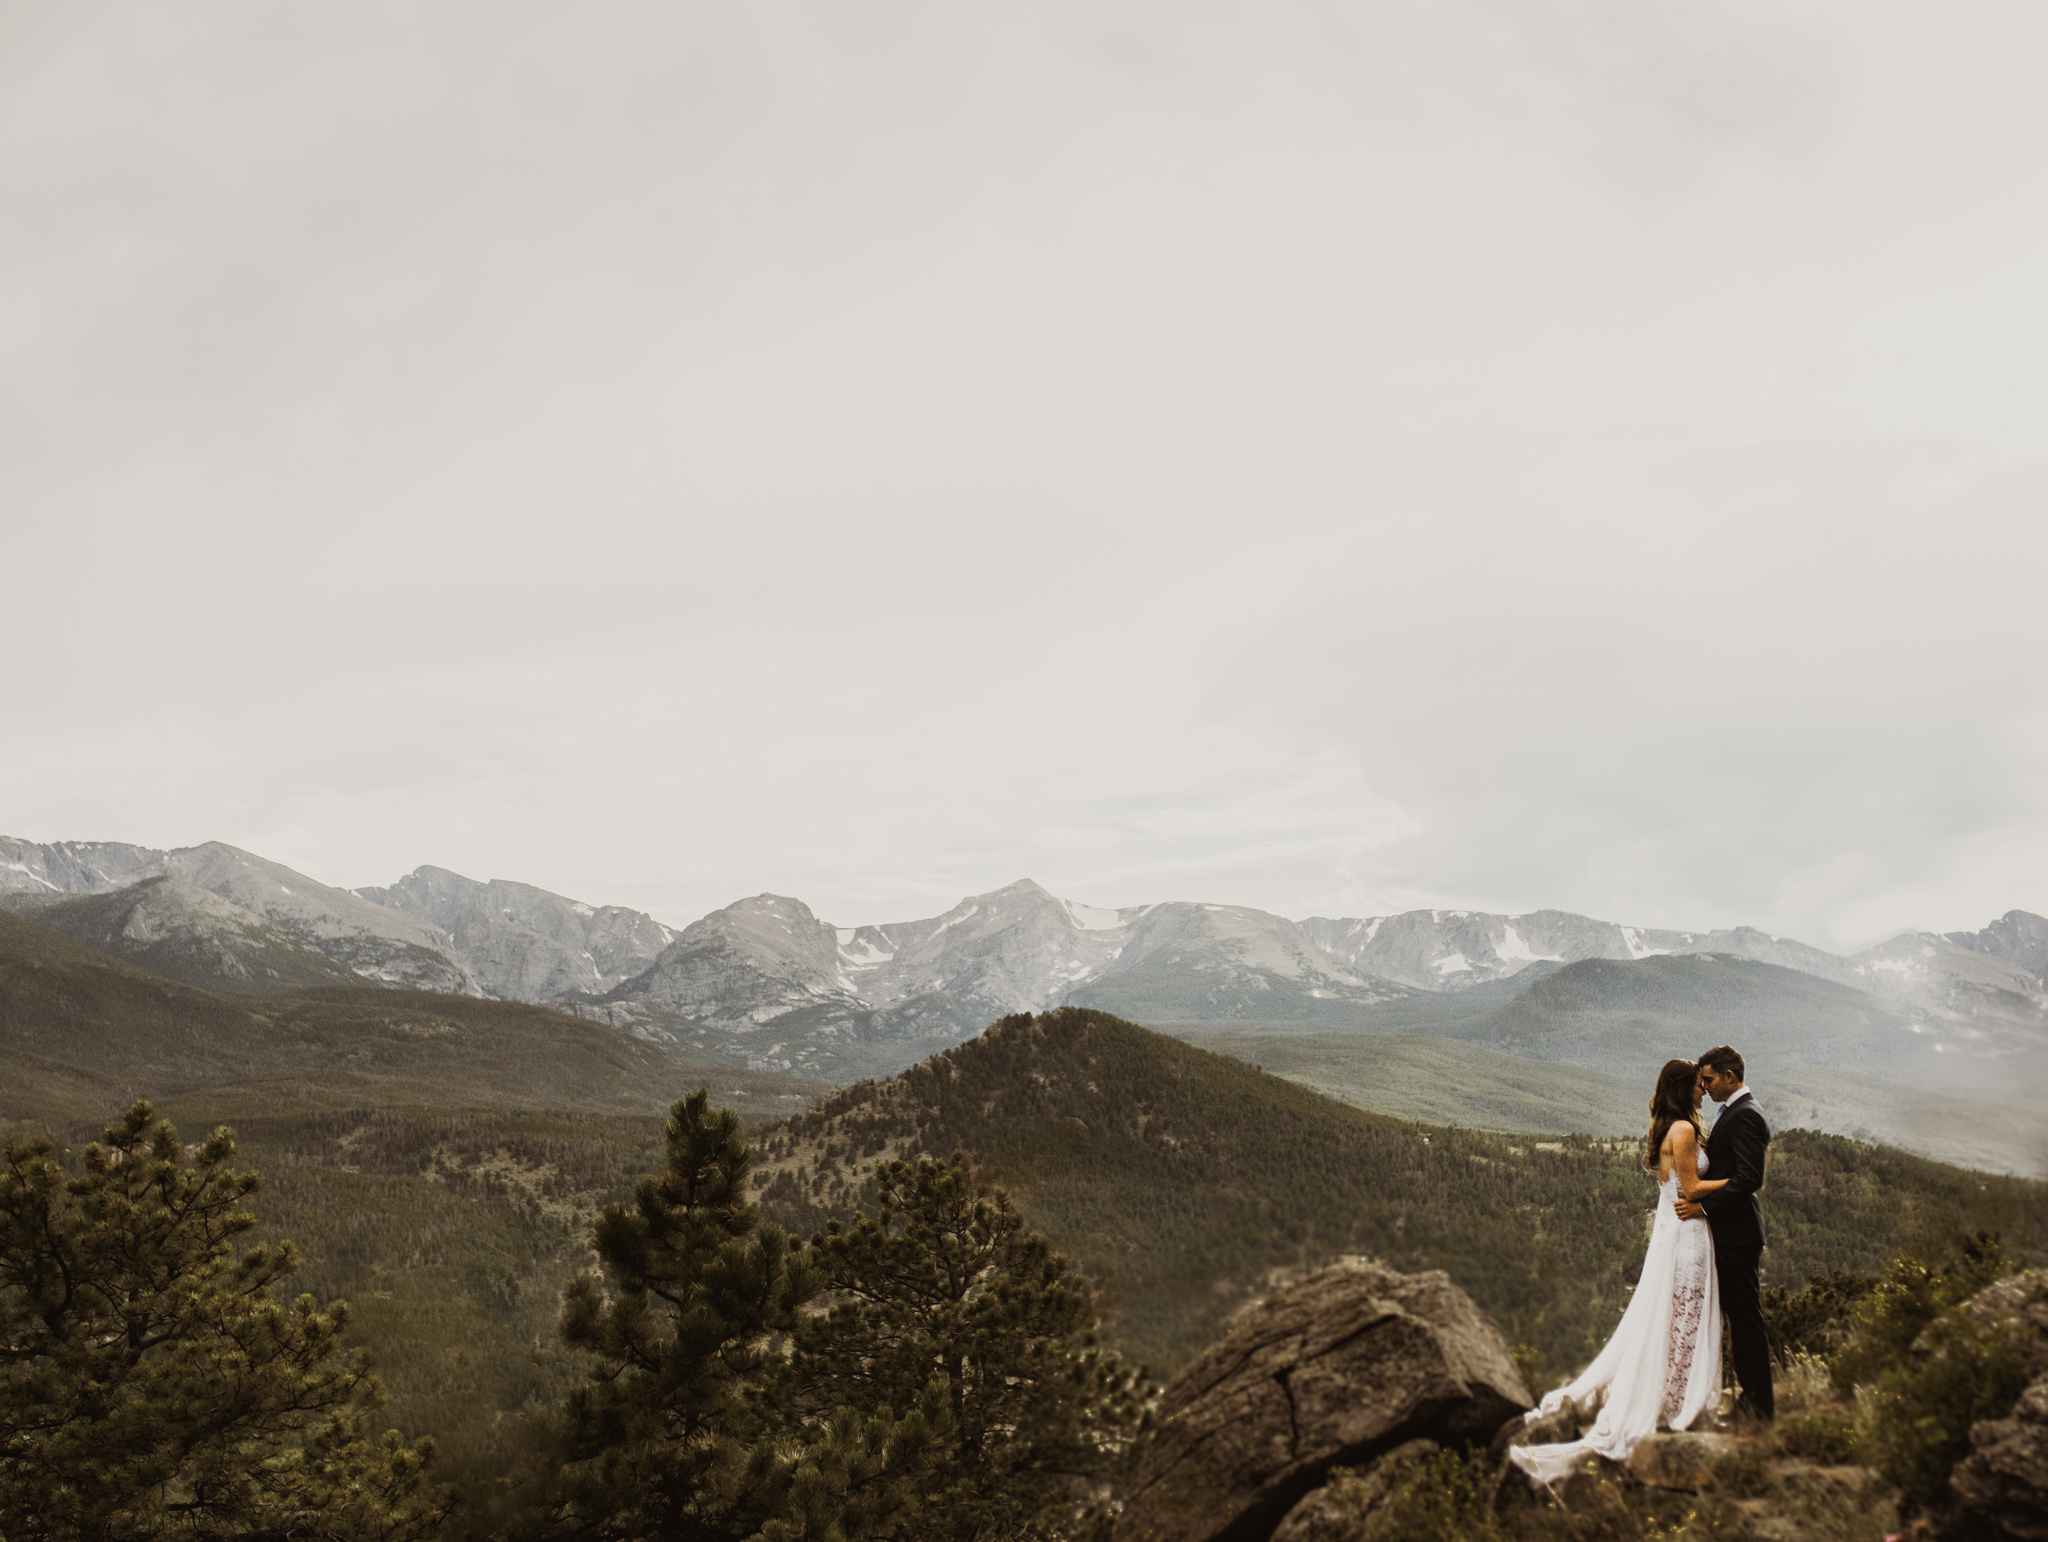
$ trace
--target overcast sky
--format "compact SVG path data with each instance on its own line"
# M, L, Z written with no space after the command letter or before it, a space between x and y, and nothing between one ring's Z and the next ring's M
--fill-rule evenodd
M2048 906L2048 519L2048 10L2028 4L1683 0L1105 0L656 3L0 4L0 565L6 621L0 832L174 846L221 838L351 887L432 863L688 919L750 892L791 893L839 923L911 918L1024 875L1100 906L1195 898L1305 915L1556 906L1641 925L1757 925L1836 948Z

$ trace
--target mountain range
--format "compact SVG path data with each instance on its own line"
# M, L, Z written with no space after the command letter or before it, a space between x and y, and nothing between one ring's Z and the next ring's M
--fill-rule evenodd
M1633 1109L1644 1070L1709 1030L1761 1048L1761 1063L1800 1080L1817 1125L1869 1133L1885 1129L1896 1103L1871 1087L1926 1089L1929 1108L1983 1087L2005 1100L2036 1082L2048 1051L2048 919L2016 909L1977 932L1908 932L1848 956L1747 927L1695 932L1640 928L1549 909L1515 915L1435 908L1379 917L1290 919L1248 907L1178 901L1108 910L1057 897L1029 879L965 899L938 917L877 925L837 927L795 897L757 894L676 928L629 907L593 905L521 883L422 867L386 886L344 890L220 842L168 851L96 841L40 844L0 836L0 907L163 976L215 989L267 992L363 983L548 1006L611 1026L690 1060L838 1082L893 1074L1011 1014L1069 1005L1095 1008L1188 1037L1285 1035L1324 1047L1292 1074L1328 1087L1359 1035L1403 1035L1450 1045L1495 1088L1526 1081L1529 1060L1575 1068L1576 1090L1535 1096L1528 1128L1546 1128L1540 1107ZM1980 1146L1949 1146L1922 1128L1922 1146L1967 1160L1992 1160ZM1399 1104L1402 1087L1356 1087L1358 1101ZM2008 1165L2040 1165L1997 1135ZM1407 1062L1443 1067L1437 1052Z

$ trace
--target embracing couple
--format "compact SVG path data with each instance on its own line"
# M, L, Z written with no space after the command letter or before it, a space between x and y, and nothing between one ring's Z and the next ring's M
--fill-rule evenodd
M1734 1372L1742 1390L1736 1413L1769 1421L1774 1413L1770 1360L1760 1302L1759 1265L1765 1239L1759 1202L1770 1130L1744 1082L1744 1061L1737 1051L1722 1045L1703 1054L1697 1063L1673 1059L1662 1068L1653 1097L1643 1165L1659 1179L1659 1197L1645 1262L1624 1317L1607 1345L1580 1378L1546 1396L1529 1420L1557 1411L1567 1398L1582 1406L1597 1397L1602 1404L1596 1422L1580 1441L1511 1448L1509 1456L1537 1482L1555 1483L1589 1451L1624 1464L1640 1440L1660 1427L1682 1431L1719 1405L1722 1319L1726 1314ZM1704 1097L1721 1105L1711 1135L1702 1137L1698 1112Z

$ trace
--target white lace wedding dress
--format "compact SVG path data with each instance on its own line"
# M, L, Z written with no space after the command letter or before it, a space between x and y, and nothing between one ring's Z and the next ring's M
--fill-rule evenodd
M1595 1425L1582 1439L1570 1442L1510 1448L1509 1457L1537 1483L1555 1484L1590 1452L1625 1464L1641 1439L1661 1426L1681 1431L1718 1402L1721 1362L1721 1319L1711 1231L1705 1219L1680 1220L1674 1209L1679 1181L1675 1173L1662 1183L1642 1273L1619 1327L1589 1368L1570 1385L1547 1394L1528 1421L1556 1411L1567 1398L1584 1407L1595 1396L1603 1399ZM1709 1163L1703 1149L1698 1158L1702 1177Z

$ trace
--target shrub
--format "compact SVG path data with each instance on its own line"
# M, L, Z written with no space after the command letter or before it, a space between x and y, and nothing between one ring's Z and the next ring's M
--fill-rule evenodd
M1765 1456L1754 1446L1744 1445L1722 1462L1715 1473L1716 1484L1730 1494L1742 1497L1751 1497L1767 1493L1773 1486L1773 1475Z
M1785 1416L1774 1426L1777 1449L1785 1455L1826 1463L1849 1463L1858 1455L1858 1427L1854 1412L1844 1408L1824 1408L1809 1413Z
M1482 1453L1445 1450L1417 1459L1396 1479L1384 1498L1370 1508L1363 1532L1364 1542L1498 1542L1502 1535L1491 1505L1495 1478Z
M1882 1278L1860 1301L1854 1313L1852 1337L1833 1363L1834 1384L1843 1391L1873 1381L1901 1362L1925 1328L1946 1310L1960 1304L2006 1272L2001 1240L1995 1233L1981 1232L1963 1242L1950 1257L1930 1264L1903 1254L1891 1262Z
M2028 1382L2016 1331L2007 1324L1986 1329L1952 1306L1924 1330L1921 1350L1882 1374L1862 1397L1863 1452L1871 1462L1916 1507L1936 1510L1948 1501L1949 1472L1970 1449L1969 1433L1975 1422L2006 1416Z
M1827 1360L1801 1351L1793 1355L1790 1361L1774 1378L1776 1404L1781 1413L1795 1414L1837 1403L1837 1395L1833 1384L1831 1366Z
M1781 1366L1789 1366L1799 1354L1824 1357L1837 1353L1853 1332L1857 1307L1879 1285L1878 1277L1843 1271L1809 1275L1805 1288L1795 1293L1778 1286L1765 1287L1762 1293L1763 1314L1771 1351Z

